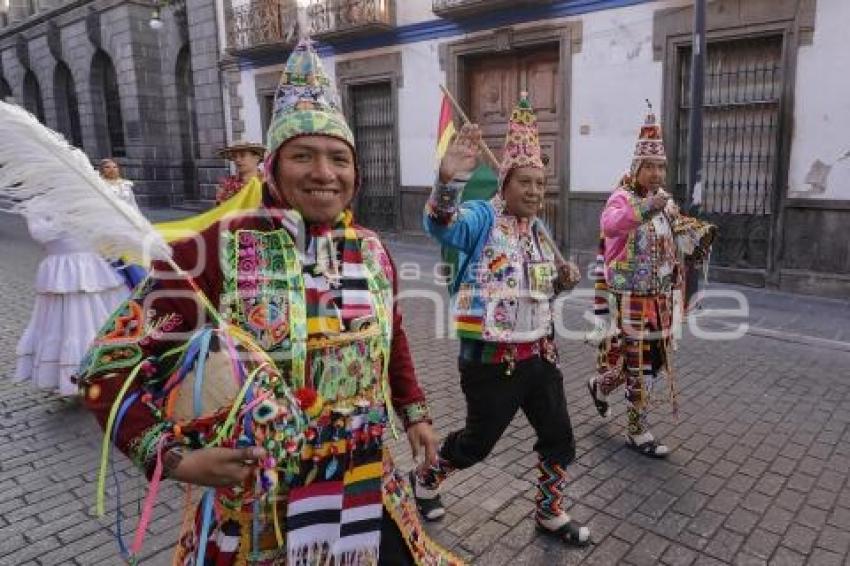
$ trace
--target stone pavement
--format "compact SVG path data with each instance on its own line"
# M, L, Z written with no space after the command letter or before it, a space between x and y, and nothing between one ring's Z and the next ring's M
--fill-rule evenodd
M850 351L847 303L733 288L751 299L750 333L735 341L712 342L685 335L676 358L681 410L677 420L665 404L651 416L655 432L675 450L667 462L648 461L623 448L624 407L618 399L610 422L598 419L583 385L593 366L593 349L577 340L561 343L561 366L578 446L578 461L570 468L569 507L575 517L590 524L596 545L584 550L569 549L534 534L532 521L534 469L533 432L522 414L518 416L486 462L452 477L446 484L447 519L431 528L436 538L470 561L486 566L572 564L701 564L848 564L850 541ZM47 564L120 564L111 532L115 513L114 488L110 487L107 517L93 517L94 487L101 435L92 418L77 406L26 386L0 379L0 565ZM462 425L465 412L455 364L456 344L445 337L446 313L433 305L444 294L431 276L404 284L405 291L424 290L427 298L406 296L403 306L420 379L427 391L440 436ZM15 343L26 323L32 299L31 284L40 253L17 218L0 211L0 377L13 372ZM144 564L167 565L183 507L181 491L171 485L161 496L146 545ZM117 457L116 472L122 486L124 525L130 539L146 484L123 457ZM409 272L416 262L429 274L435 260L429 246L393 245L396 261ZM578 299L566 302L566 320L577 329L584 306ZM396 459L405 467L411 464L405 445L395 442ZM705 316L707 328L718 330L732 324Z

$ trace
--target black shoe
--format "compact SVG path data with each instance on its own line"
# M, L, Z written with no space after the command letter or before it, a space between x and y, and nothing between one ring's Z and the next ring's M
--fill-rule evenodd
M593 377L588 380L587 385L588 389L598 413L602 418L608 418L610 414L610 407L608 402L598 396L598 385L595 379Z
M409 479L414 496L419 512L426 521L437 521L443 518L445 514L445 509L436 490L427 490L433 493L432 497L430 492L428 497L419 497L426 488L420 485L416 476L415 471L411 471L409 475Z

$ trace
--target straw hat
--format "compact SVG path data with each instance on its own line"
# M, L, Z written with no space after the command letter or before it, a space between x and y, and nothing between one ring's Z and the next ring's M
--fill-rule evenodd
M255 154L262 159L265 155L265 147L260 143L244 141L245 140L237 140L230 145L220 150L219 155L223 158L228 159L232 159L233 153L240 151L247 151Z

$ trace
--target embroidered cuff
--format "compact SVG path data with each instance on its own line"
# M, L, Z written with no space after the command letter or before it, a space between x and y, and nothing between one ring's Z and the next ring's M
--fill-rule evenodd
M405 429L406 429L415 424L422 422L426 422L431 423L430 409L425 401L419 401L401 407L400 413Z
M142 470L149 479L154 471L157 455L157 449L163 434L166 434L167 426L165 423L158 423L145 430L131 446L128 453L132 461L138 469Z
M427 215L437 223L441 225L449 225L453 223L457 216L460 200L463 190L469 177L467 174L462 176L458 176L445 185L438 180L435 184L425 208Z

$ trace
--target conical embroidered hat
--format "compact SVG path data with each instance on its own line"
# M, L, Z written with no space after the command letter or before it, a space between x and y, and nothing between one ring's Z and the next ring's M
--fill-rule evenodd
M544 168L541 149L536 115L528 99L528 93L523 92L519 101L513 111L509 123L499 173L499 186L502 187L510 172L515 168L524 167Z
M276 91L272 118L267 134L267 145L269 158L275 155L282 145L293 138L304 135L325 135L343 140L355 149L353 134L341 110L337 90L325 72L321 59L309 39L302 39L294 49L287 62Z
M661 126L652 108L651 104L647 101L649 108L643 124L640 130L632 161L631 172L633 176L637 174L638 169L641 163L645 161L653 161L666 162L666 154L663 139Z

